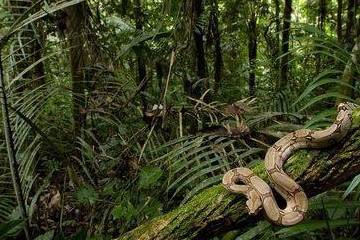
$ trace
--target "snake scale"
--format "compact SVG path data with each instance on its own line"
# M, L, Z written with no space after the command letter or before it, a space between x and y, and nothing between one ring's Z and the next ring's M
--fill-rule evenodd
M247 198L246 204L250 214L255 214L263 207L267 216L274 223L280 225L288 226L296 224L303 220L305 214L308 208L308 200L306 195L300 185L299 185L285 173L282 167L285 162L295 150L306 148L324 148L332 145L340 141L347 133L351 126L352 120L352 111L356 106L351 103L342 103L338 105L336 121L327 129L318 131L303 129L290 133L279 140L271 147L268 150L265 157L265 166L266 170L275 190L286 200L286 206L283 210L279 207L275 199L271 188L266 182L254 174L250 169L242 167L233 169L227 172L223 178L223 185L229 192L245 194Z

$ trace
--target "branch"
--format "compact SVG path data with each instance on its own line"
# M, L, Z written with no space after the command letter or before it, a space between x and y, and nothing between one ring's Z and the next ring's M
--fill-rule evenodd
M116 240L127 240L190 239L206 239L210 236L228 231L251 224L263 217L261 212L256 216L250 216L247 211L245 201L247 200L241 195L235 195L228 192L220 185L217 185L201 192L197 195L189 202L164 215L150 221L125 234ZM297 152L289 159L284 168L289 175L297 180L304 189L308 196L311 197L328 190L356 176L360 171L360 130L357 128L352 130L342 142L334 147L324 150L302 150ZM254 172L258 174L261 178L266 178L264 163L262 163L253 168ZM352 116L358 115L360 114L356 112Z

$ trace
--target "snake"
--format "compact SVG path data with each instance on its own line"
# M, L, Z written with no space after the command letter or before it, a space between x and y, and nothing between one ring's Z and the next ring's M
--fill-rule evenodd
M279 140L269 148L265 156L265 169L272 186L286 202L286 208L280 208L275 198L271 186L254 173L251 169L243 167L235 168L225 173L222 180L223 186L229 191L233 193L246 195L247 199L246 204L249 214L255 215L263 208L266 215L269 220L275 224L279 225L288 226L294 225L302 221L308 209L308 198L301 186L286 174L282 168L287 159L292 155L295 150L308 148L317 149L329 147L341 141L346 135L350 129L352 124L352 112L356 105L352 103L340 103L337 108L337 114L336 119L331 126L324 130L318 130L300 129L286 135Z

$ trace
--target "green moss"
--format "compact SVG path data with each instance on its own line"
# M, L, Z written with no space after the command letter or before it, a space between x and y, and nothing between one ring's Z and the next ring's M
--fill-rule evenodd
M354 127L360 126L360 108L355 109L352 113L353 123L353 127L356 126Z
M266 178L267 180L267 174L265 170L265 163L266 162L263 161L259 162L253 166L251 168L256 175L265 180Z
M119 239L139 240L144 239L151 239L151 236L156 236L161 231L161 236L165 236L171 233L172 237L176 240L176 233L185 232L185 229L191 228L192 223L201 222L201 219L209 219L211 215L218 216L220 211L224 211L224 208L234 199L235 195L230 193L221 185L217 185L207 189L198 194L187 203L176 209L147 223L142 225Z
M285 171L293 178L295 178L302 174L308 167L311 161L311 160L314 156L314 151L305 150L301 150L296 152L293 156L291 156L284 166ZM266 181L268 181L267 174L265 170L265 165L264 161L260 161L262 162L258 162L251 167L255 174Z
M289 158L289 160L285 163L284 168L287 173L293 178L296 178L302 174L309 166L311 161L314 157L314 151L305 150L301 150Z

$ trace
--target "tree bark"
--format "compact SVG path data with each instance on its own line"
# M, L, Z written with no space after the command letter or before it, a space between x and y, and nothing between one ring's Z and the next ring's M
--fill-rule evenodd
M342 21L343 3L343 0L337 0L337 38L340 43L342 40L342 30L343 32L342 26L343 22Z
M318 26L319 30L323 32L325 29L325 23L327 11L327 4L326 0L320 0L319 3L319 21Z
M256 11L252 11L248 24L248 48L249 68L249 80L248 78L249 96L251 97L255 97L256 93L256 70L257 50L257 18L255 12Z
M200 98L203 94L205 89L209 88L208 79L207 64L205 54L204 42L204 38L205 32L200 20L202 15L204 11L204 0L186 0L183 4L183 11L185 16L184 27L185 33L187 37L187 43L190 47L187 53L190 56L189 61L192 68L192 74L188 74L184 79L184 89L187 95L196 98Z
M134 239L138 240L183 239L207 239L212 236L232 230L237 229L241 226L251 225L264 216L261 211L258 216L250 216L246 210L245 197L241 195L235 195L228 192L220 185L217 185L201 192L187 203L168 213L152 220L146 223L118 238L118 240L130 240ZM285 165L285 170L295 179L300 183L309 197L314 196L350 180L360 172L360 144L358 140L360 133L358 126L360 122L359 115L359 109L353 113L354 122L356 126L347 136L342 142L331 148L320 150L303 150L299 151L292 156ZM264 164L262 163L253 168L254 172L264 178Z
M126 16L127 14L128 9L129 5L129 0L121 0L121 7L120 12L121 16Z
M319 34L324 34L325 32L325 23L327 11L327 4L326 0L319 0L319 12L318 29L319 29L321 33ZM317 75L320 73L321 65L321 54L317 54L316 57L316 70L315 75Z
M292 0L285 0L284 14L283 19L283 23L282 44L282 55L280 67L280 76L278 85L277 90L281 90L282 89L288 85L289 71L289 48L290 30L291 24L292 4Z
M214 87L214 95L216 95L221 85L222 77L223 60L222 56L221 41L221 37L218 24L218 5L217 0L212 0L211 5L211 31L213 35L214 41L214 82L215 80Z
M358 37L353 48L351 52L351 57L348 61L345 67L345 69L341 78L342 79L339 80L348 85L341 86L341 94L347 97L352 98L354 95L354 89L350 87L349 86L354 86L356 76L354 69L355 69L357 64L358 64L360 45L360 40ZM337 102L338 103L342 101L342 99L338 99Z
M205 33L203 28L198 26L197 22L198 22L204 10L203 1L201 0L194 0L193 3L195 19L195 23L193 31L194 43L194 52L196 63L197 82L198 80L201 83L196 83L193 91L194 95L193 96L197 98L201 97L205 90L209 87L208 83L207 64L205 56L204 37Z
M142 86L140 90L140 96L142 104L143 112L144 113L146 112L147 108L147 103L145 95L146 86L147 78L147 73L145 57L144 52L144 43L140 43L139 45L135 47L135 51L137 64L138 68L138 82L139 86ZM144 19L141 0L135 0L134 3L134 16L136 24L136 28L139 32L143 31Z
M276 71L279 71L279 62L278 58L280 54L280 35L281 27L280 10L280 4L279 0L275 0L275 12L276 32L275 36L276 42L275 41L276 62L275 60Z
M355 1L357 0L348 0L347 13L347 19L345 33L344 40L347 48L350 49L351 49L351 45L352 47L354 42L353 35L354 28L355 22Z
M70 47L70 59L72 82L73 106L73 133L74 143L78 143L78 138L81 137L83 128L86 120L85 101L85 83L86 79L85 76L86 58L87 54L85 45L86 41L86 35L85 31L87 18L87 5L81 2L80 4L66 8L67 17L66 18L66 27L68 39L68 44ZM81 151L78 144L74 144L74 156L81 159Z
M273 90L276 90L278 87L280 72L280 62L279 58L280 54L280 34L281 30L280 11L280 1L278 0L274 0L273 2L275 13L274 17L275 19L275 30L271 31L273 23L270 23L263 33L264 34L264 38L266 42L267 51L267 55L271 63L271 69L270 67L271 75L268 77L271 79L277 79L274 83L273 87L274 86Z

